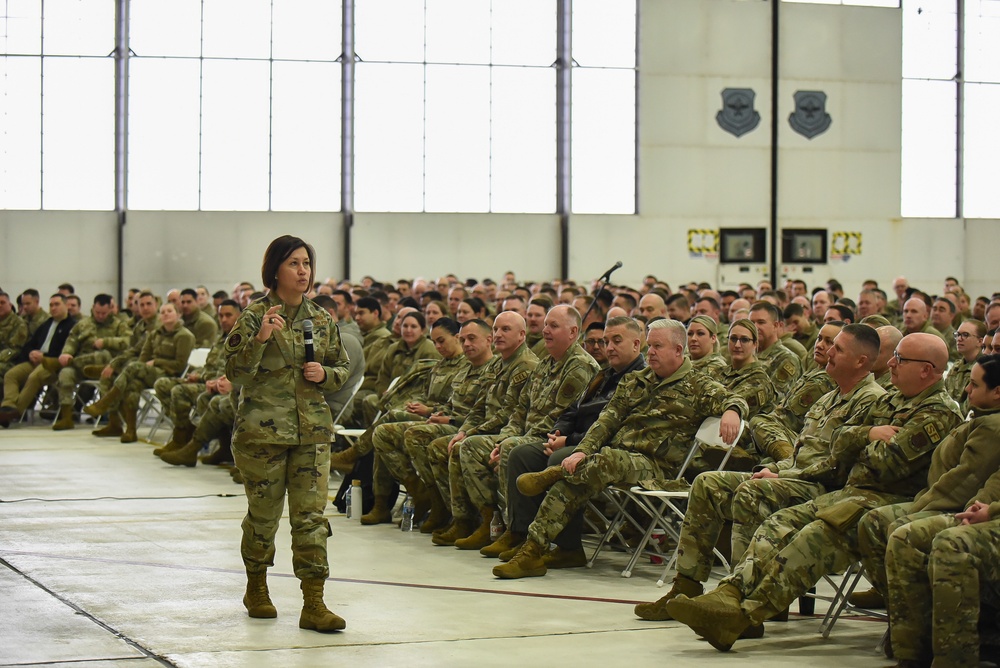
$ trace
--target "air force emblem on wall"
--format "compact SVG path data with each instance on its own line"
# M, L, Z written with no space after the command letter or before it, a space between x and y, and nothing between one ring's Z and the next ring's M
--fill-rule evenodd
M793 130L810 140L826 131L830 126L832 122L830 115L825 111L826 93L819 91L798 91L794 94L795 110L789 117L789 122Z
M720 127L737 137L741 136L753 130L758 126L760 119L760 114L753 108L755 96L754 90L747 88L727 88L722 91L723 108L717 113L716 119Z

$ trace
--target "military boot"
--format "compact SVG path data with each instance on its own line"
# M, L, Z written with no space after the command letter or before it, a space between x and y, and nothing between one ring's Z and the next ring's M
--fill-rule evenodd
M323 598L325 579L304 579L300 584L303 595L304 603L299 622L299 628L321 632L331 632L346 629L346 624L345 620L331 612L325 605Z
M884 597L874 588L865 591L853 592L848 598L849 603L855 606L869 610L880 609L884 609L886 606Z
M252 618L274 618L278 615L270 598L266 580L266 572L256 573L247 572L247 585L243 603L248 612L248 616Z
M733 585L722 585L714 591L694 598L680 595L667 603L667 612L676 620L685 624L708 641L716 650L727 652L752 623L750 619L741 609L742 593Z
M165 453L178 450L185 446L192 438L194 431L194 427L189 423L187 426L174 428L170 439L164 446L153 450L153 455L160 456Z
M109 391L103 394L99 400L83 408L84 412L93 417L97 417L109 411L112 405L116 404L122 393L116 387L112 387Z
M205 455L200 455L199 459L203 464L210 465L219 465L233 462L233 457L231 449L231 437L228 433L219 438L219 447L212 453Z
M464 550L478 550L485 547L491 543L490 532L490 528L495 511L491 506L485 506L480 509L482 520L478 528L467 537L456 540L454 544L456 548Z
M57 419L52 426L53 430L66 430L73 429L75 426L72 409L73 409L72 404L67 404L63 405L60 405L59 413Z
M411 496L414 503L414 509L413 518L414 522L420 522L428 512L431 506L429 494L422 482L417 476L413 476L403 481L403 485L407 493Z
M665 621L673 619L666 609L667 602L682 594L690 598L698 597L704 592L702 583L678 573L674 578L672 587L665 596L652 603L640 603L635 606L634 612L637 617L650 621Z
M331 469L347 474L353 470L359 458L360 458L355 446L351 445L345 450L331 454L330 461Z
M119 411L112 411L108 416L108 422L104 427L92 431L92 435L99 437L119 437L123 434L121 417Z
M360 520L362 525L373 525L383 523L392 523L392 514L391 509L388 504L388 496L384 495L377 495L372 510L368 513L361 516Z
M92 380L96 380L100 379L102 373L105 365L85 365L82 370L83 376L87 379Z
M516 482L518 490L527 496L536 496L544 493L556 482L565 478L567 472L560 466L551 466L540 472L522 474L518 477Z
M136 429L137 429L137 407L130 405L128 406L122 405L122 413L124 420L124 431L120 438L120 443L132 443L138 440Z
M582 547L572 550L565 550L558 546L543 556L543 561L548 569L554 569L577 568L586 566L587 562L586 555Z
M438 529L446 526L451 514L436 486L427 488L427 494L430 504L430 510L426 519L420 526L420 533L432 533Z
M198 461L198 454L202 447L201 443L191 439L189 443L178 449L171 451L162 453L159 458L166 463L176 466L181 465L189 467L195 467Z
M482 548L479 553L484 556L493 558L499 557L502 553L519 548L525 539L523 534L511 532L509 526L506 531L493 543Z
M243 484L244 480L241 473L238 468L234 465L228 470L234 483L239 484Z
M494 567L492 571L494 576L504 579L517 579L527 577L545 576L547 568L543 560L544 548L532 539L528 539L523 544L515 556L508 562Z
M455 541L469 536L474 531L474 526L471 520L464 518L455 518L447 529L439 533L435 532L432 536L432 543L441 546L453 546Z

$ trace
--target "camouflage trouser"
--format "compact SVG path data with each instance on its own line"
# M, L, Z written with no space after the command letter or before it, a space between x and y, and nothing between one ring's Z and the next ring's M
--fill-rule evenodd
M914 520L939 514L938 512L931 511L909 514L908 510L913 506L912 501L878 507L866 513L858 523L858 547L866 577L876 590L885 597L887 593L885 558L889 537L895 529Z
M15 366L4 375L4 393L2 406L14 408L22 414L32 405L41 389L55 377L55 373L51 371L43 364L33 365L28 361Z
M439 481L431 465L430 458L430 449L436 441L443 439L445 448L453 435L458 432L458 428L448 424L432 424L425 423L415 425L406 430L404 437L404 446L412 466L426 487L436 487L440 490L443 486L442 498L447 502L449 498L448 489L448 480L445 466L443 478Z
M575 473L555 483L547 492L534 519L529 526L528 535L535 542L544 547L549 545L567 525L577 512L581 511L588 500L598 495L610 484L635 484L641 480L661 477L662 473L659 466L650 458L642 454L615 448L606 447L587 458L577 466Z
M826 493L826 489L821 484L789 478L766 478L746 481L736 489L732 502L732 513L733 523L731 541L731 563L735 564L742 560L757 529L765 520L779 510L807 502Z
M733 574L722 580L722 584L734 585L742 592L744 610L754 622L761 622L782 611L793 601L802 595L825 575L843 570L860 557L857 546L857 523L861 516L849 512L851 519L844 519L837 528L818 518L817 513L835 506L841 509L868 508L904 501L905 497L853 488L847 488L822 495L811 501L779 511L764 521L755 533L741 562L735 566ZM844 506L843 502L851 502L852 506Z
M265 445L233 446L234 460L243 478L248 504L248 512L242 524L243 533L241 553L247 572L262 572L274 564L274 540L287 492L292 542L292 564L295 575L300 579L326 579L329 574L326 543L332 531L324 513L327 501L330 451L328 442L310 445L292 446Z
M124 356L120 355L113 358L109 363L112 368L112 375L108 378L101 378L99 382L102 394L110 390L113 384L124 369L126 367L137 360L137 356Z
M214 395L207 401L207 410L205 410L192 438L193 441L204 444L209 442L214 438L218 438L233 427L235 419L235 397L231 394L224 395ZM207 393L203 393L199 398L199 405L203 397L208 397Z
M934 665L946 668L979 665L979 642L978 630L981 588L995 590L1000 579L1000 520L960 527L953 514L939 514L900 526L890 535L886 555L888 578L888 597L893 650L897 658L915 661L929 660L933 653Z
M461 462L461 454L464 441L457 443L449 456L448 445L452 436L446 436L432 440L427 449L427 462L432 474L433 479L446 503L450 506L453 517L457 519L479 519L479 511L471 503L463 480Z
M425 424L425 421L401 421L380 424L373 431L372 440L377 456L388 473L395 481L404 482L416 476L416 471L406 450L404 440L405 434L410 428Z
M114 409L120 408L124 412L135 410L138 406L140 393L143 389L152 388L157 380L167 375L163 369L141 362L136 361L128 364L114 382L114 386L121 394L118 405L110 407Z
M449 463L449 469L456 467L460 468L463 489L469 501L474 508L497 507L503 497L498 492L498 476L489 462L491 453L497 445L507 440L495 435L476 435L465 438L460 445L461 451L460 456Z
M383 425L399 422L418 422L423 420L422 416L401 410L390 410L382 415L374 425L366 430L364 434L359 438L355 447L362 456L374 450L373 435L376 429ZM380 453L376 453L374 458L373 475L373 491L376 496L386 496L390 493L393 477L386 463Z
M535 517L543 499L542 495L532 497L526 496L517 489L516 482L518 476L525 473L541 471L550 466L560 466L563 460L575 452L575 447L564 447L547 456L544 451L545 445L536 439L536 443L525 443L512 448L506 460L506 480L508 525L513 533L525 535L531 522ZM583 512L577 512L567 526L554 540L561 549L573 551L580 549L583 524Z
M756 449L760 455L769 457L775 461L780 461L788 457L793 451L793 445L796 441L798 434L792 432L772 414L758 414L749 421L749 431Z
M508 487L509 477L509 462L510 456L514 449L523 445L531 445L544 447L544 440L536 436L510 436L496 442L500 452L499 466L496 478L492 481L496 488L498 502L504 513L509 515L509 491ZM489 452L485 460L488 464ZM512 479L516 482L516 478Z
M74 357L70 364L59 370L57 380L57 388L60 406L73 405L77 383L84 379L83 368L89 365L106 365L111 359L110 352L102 350Z

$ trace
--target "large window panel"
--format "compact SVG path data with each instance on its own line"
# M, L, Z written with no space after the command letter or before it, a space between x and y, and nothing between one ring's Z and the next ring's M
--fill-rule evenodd
M425 198L424 207L426 211L489 211L490 98L489 81L489 68L480 66L426 66L425 170Z
M634 68L636 63L636 2L621 2L609 3L605 0L573 0L572 29L572 51L574 61L584 67L615 67Z
M360 63L356 70L355 123L355 204L358 211L422 211L423 205L423 67L419 65L392 65Z
M45 0L43 4L43 25L44 29L43 52L47 55L79 55L106 56L114 49L115 39L115 0Z
M964 77L966 81L977 82L1000 82L1000 0L966 0L965 27L965 40L966 48Z
M199 110L200 100L199 61L186 59L157 59L133 58L130 63L129 96L129 150L128 207L134 209L157 210L197 210L199 203Z
M905 0L903 7L902 39L903 56L902 69L904 78L943 79L952 79L957 73L957 17L955 0Z
M201 52L201 20L202 4L201 0L142 0L130 4L129 20L130 24L130 47L137 56L179 56L198 57Z
M339 63L275 62L273 66L272 103L271 196L271 208L276 210L331 211L340 209L340 90L341 76Z
M574 213L607 213L628 214L635 213L635 75L633 70L608 70L577 68L573 73L572 117L573 131L572 156L572 207Z
M554 0L494 0L492 10L491 58L493 64L549 66L556 60L556 22L557 14Z
M41 59L37 57L2 57L0 61L0 209L38 209L41 205Z
M463 63L486 64L490 62L490 0L426 0L426 61L436 63Z
M901 212L904 217L953 217L956 212L956 151L957 147L956 124L956 84L952 82L911 80L902 81L902 172Z
M997 111L1000 107L1000 84L967 84L965 89L966 103L966 112L964 130L964 216L971 218L1000 218L1000 190L997 186L997 157L1000 153L1000 134L997 130Z
M208 210L266 210L268 206L269 130L269 68L267 62L246 61L206 60L203 66L202 143L202 167L201 208Z
M110 59L46 58L44 62L43 97L43 190L42 207L48 209L112 210L114 206L114 62Z
M515 67L493 67L492 74L491 201L490 210L496 212L552 213L555 209L556 187L556 169L555 72L550 69L534 69Z
M4 0L4 12L0 18L0 47L4 53L37 55L41 53L41 36L42 32L41 9L41 3L36 0Z
M204 57L227 58L270 58L271 4L270 0L206 0L203 4L203 53Z
M424 61L424 3L411 0L365 0L356 5L355 35L356 51L359 57L366 62L384 61L407 62L417 63Z
M275 59L318 60L335 61L341 53L342 13L341 3L328 0L274 0L273 6L272 31L272 54Z

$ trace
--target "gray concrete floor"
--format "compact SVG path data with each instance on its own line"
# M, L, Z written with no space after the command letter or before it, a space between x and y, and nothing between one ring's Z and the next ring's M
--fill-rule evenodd
M632 615L633 603L656 599L666 591L654 586L662 567L641 561L630 579L619 576L627 558L620 552L604 551L593 569L573 569L519 581L497 581L490 572L495 562L474 553L432 546L428 536L402 533L389 525L363 527L328 509L334 534L329 543L332 578L327 587L327 604L349 623L346 632L328 635L297 629L300 595L291 571L287 523L279 530L276 563L268 580L279 615L275 620L249 620L241 604L244 580L238 545L245 501L223 468L172 468L150 455L153 445L94 438L82 424L73 431L55 432L40 422L33 426L16 425L0 433L0 666L142 667L147 666L335 666L351 660L360 666L558 665L605 666L622 663L714 666L749 659L753 665L882 666L891 664L874 651L886 624L866 619L843 618L827 641L818 634L819 619L794 615L789 622L768 624L765 639L739 642L731 653L719 654L678 622L646 623Z

